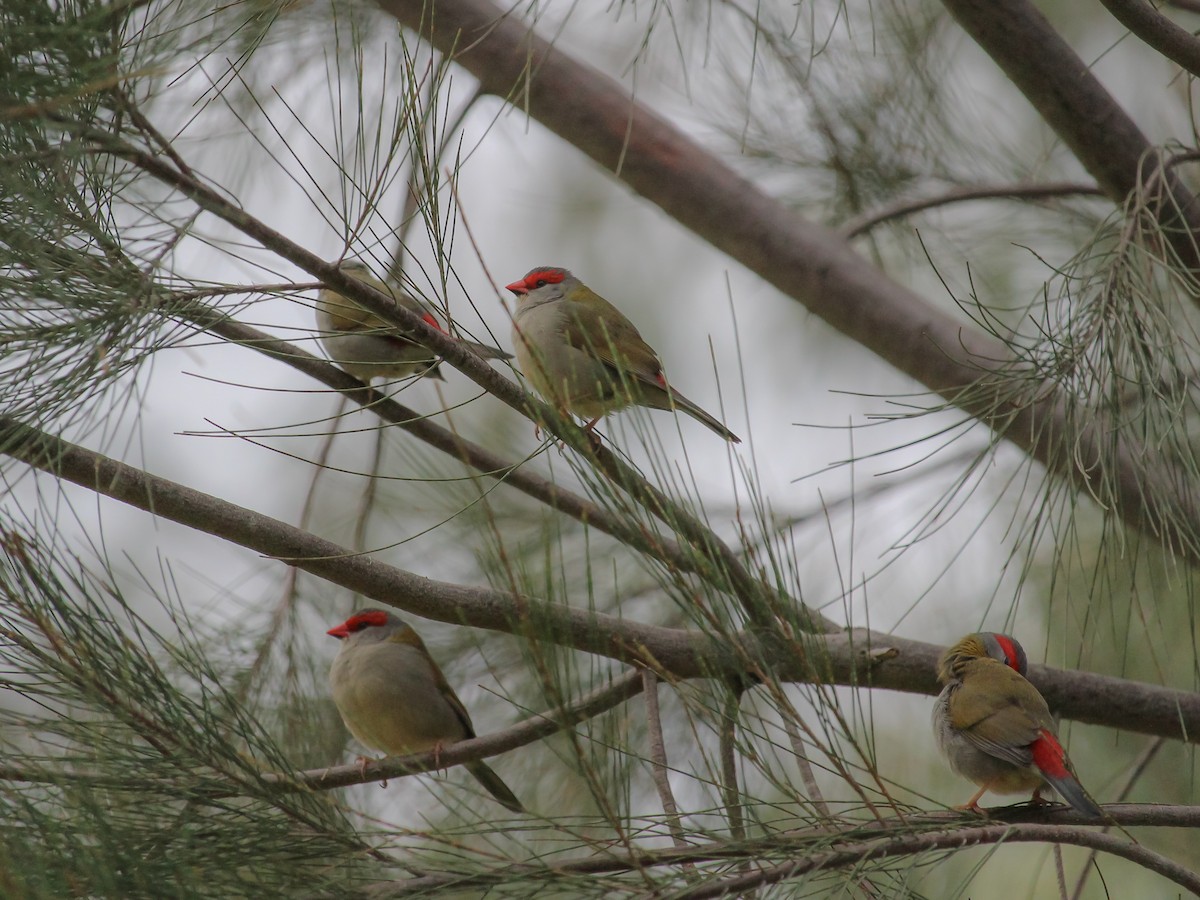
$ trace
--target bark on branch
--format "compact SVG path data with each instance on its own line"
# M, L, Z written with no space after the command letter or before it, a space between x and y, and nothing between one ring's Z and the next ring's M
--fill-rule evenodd
M129 505L257 551L356 592L376 602L437 621L480 627L541 640L651 668L666 679L743 677L748 671L785 681L802 681L888 689L931 695L939 691L933 671L942 647L860 629L825 635L800 634L789 638L763 629L717 635L641 623L489 589L436 581L384 564L272 518L150 474L45 433L7 417L0 417L0 451L33 467ZM1194 742L1200 737L1200 695L1096 674L1030 665L1030 679L1044 694L1051 707L1067 719Z
M956 320L881 273L836 234L809 222L752 184L654 112L635 101L619 83L541 39L526 22L485 0L439 0L435 7L424 0L379 0L379 6L474 75L483 91L511 101L709 243L735 259L837 329L982 422L1137 529L1177 546L1193 562L1200 562L1200 543L1194 523L1200 522L1200 498L1184 472L1169 458L1142 446L1097 410L1081 408L1059 385L1024 378L1030 374L1014 366L1009 349L999 341ZM1137 177L1140 134L1123 126L1097 146L1120 152L1120 165L1105 165L1095 175L1110 196L1123 198Z

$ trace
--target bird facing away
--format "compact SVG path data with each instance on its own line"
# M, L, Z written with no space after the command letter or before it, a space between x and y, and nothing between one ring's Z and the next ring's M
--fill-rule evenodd
M319 290L316 306L316 316L319 338L331 360L345 371L366 383L375 378L395 379L421 375L444 380L436 354L415 341L394 325L387 323L346 297L327 287ZM338 266L341 271L393 298L397 305L417 314L430 326L444 332L438 320L421 302L396 287L376 278L364 262L349 259ZM458 340L485 359L510 359L512 355L496 348L466 340Z
M380 609L360 610L326 633L343 642L330 670L331 695L349 731L363 744L392 756L441 749L442 745L476 737L469 715L415 631L396 616ZM498 775L482 761L466 762L465 767L497 801L513 812L524 812L524 807Z
M513 323L513 343L521 372L548 402L589 420L584 429L590 433L601 417L630 406L683 411L729 441L740 444L740 439L724 425L668 384L658 357L627 317L565 269L554 267L541 267L531 270L524 278L505 287L518 298Z
M1027 667L1026 653L1016 639L996 633L969 634L944 653L940 660L938 676L944 687L934 706L933 727L939 748L955 772L979 785L979 789L961 809L981 812L978 802L985 792L1006 793L1033 792L1032 803L1042 803L1040 793L1049 784L1077 811L1096 818L1104 815L1077 779L1067 754L1056 736L1054 722L1045 699L1023 675Z

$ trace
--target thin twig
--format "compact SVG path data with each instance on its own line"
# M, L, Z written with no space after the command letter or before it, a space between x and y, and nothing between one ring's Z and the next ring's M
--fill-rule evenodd
M1200 896L1200 875L1141 845L1091 830L1038 825L997 825L962 829L950 832L921 835L904 835L878 841L851 843L783 864L674 894L680 900L703 900L720 897L741 896L757 888L814 872L856 866L870 860L912 855L947 849L960 850L966 847L1030 842L1064 844L1094 848L1130 860Z
M1078 195L1089 196L1106 196L1097 185L1074 182L1057 182L1041 184L1014 184L984 185L956 188L936 196L920 199L902 200L856 217L842 224L837 230L839 235L848 240L861 235L884 222L929 209L961 202L985 199L1039 199L1053 197Z
M685 839L678 808L670 784L668 763L658 701L658 676L651 670L645 667L642 671L644 701L646 706L651 772L664 812L674 845L681 850L689 845ZM690 873L694 873L694 866L688 864L685 868Z
M642 675L634 668L564 707L531 716L511 727L422 753L354 764L282 774L264 773L261 780L283 791L300 790L326 790L404 777L472 762L525 746L594 717L630 699L643 690Z
M1065 806L1048 807L1023 805L993 812L994 821L981 823L977 816L948 812L848 825L841 831L847 838L841 842L825 828L779 833L748 842L716 841L679 850L643 851L635 860L609 854L555 861L550 874L604 875L654 867L760 858L769 853L795 861L754 875L774 874L776 881L813 871L852 867L867 860L916 854L938 849L959 849L1003 842L1057 842L1090 846L1130 858L1125 851L1139 845L1121 841L1096 830L1078 826L1090 819ZM437 874L404 881L380 883L369 892L371 896L415 894L453 884L457 890L484 887L513 877L513 864L507 860L499 871L477 875ZM1137 804L1105 806L1105 813L1123 826L1149 826L1194 828L1200 825L1200 806L1174 807ZM536 875L546 869L528 862L518 867L525 876ZM732 880L719 883L731 896L739 895ZM1183 869L1186 878L1197 879L1196 874ZM788 873L789 866L803 867Z
M1063 900L1067 900L1067 896L1066 875L1061 844L1055 843L1052 849L1055 867L1056 881L1059 897Z
M738 683L729 686L722 714L719 736L719 752L722 774L721 790L731 836L736 841L744 840L746 835L737 771L736 736L736 727L739 716L742 691Z
M807 795L817 812L826 820L832 820L833 815L816 780L813 768L806 752L794 718L789 713L795 710L785 710L782 718L785 729L788 736Z
M1151 762L1164 745L1165 739L1160 737L1150 741L1131 766L1127 779L1115 799L1119 802L1125 800L1131 792L1136 783L1144 773ZM1094 864L1098 851L1094 848L1087 856L1074 889L1071 895L1071 900L1080 900L1086 882ZM1107 825L1102 829L1105 833L1110 830L1111 825Z

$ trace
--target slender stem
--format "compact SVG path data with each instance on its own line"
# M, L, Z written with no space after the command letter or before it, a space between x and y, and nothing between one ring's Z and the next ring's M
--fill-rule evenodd
M719 751L722 780L721 788L731 836L735 841L744 840L746 835L738 779L736 745L736 729L739 716L742 691L737 685L730 686L723 711L719 736Z
M646 708L651 768L651 773L662 804L674 846L679 849L684 849L688 846L677 805L669 781L669 768L658 701L658 677L651 669L642 669L642 689ZM688 863L687 869L694 872L694 866Z
M782 717L784 726L789 738L805 790L809 799L813 806L822 817L828 820L832 819L833 815L816 779L812 765L805 750L801 736L797 727L795 718L790 713L795 710L788 709Z
M1058 182L1057 183L1035 184L982 185L957 188L932 197L898 201L845 222L838 229L838 233L847 240L859 236L884 222L929 209L964 202L985 199L1037 199L1066 196L1105 196L1103 191L1095 185L1075 182Z
M1080 826L1086 818L1065 806L1038 807L1024 805L989 812L993 821L983 824L973 815L946 813L887 820L881 823L851 824L833 835L825 828L776 834L749 842L715 841L685 850L644 851L634 859L607 854L554 862L551 872L556 877L565 874L599 875L664 866L761 858L769 852L795 861L772 870L778 879L820 870L850 867L865 860L1005 842L1061 842L1087 846L1129 857L1125 851L1138 846ZM1200 806L1167 806L1131 804L1106 806L1105 813L1123 826L1195 828L1200 825ZM512 877L512 863L506 861L500 872L465 877L458 874L439 874L373 886L372 897L432 891L450 883L458 889L485 886ZM546 870L534 864L525 864L522 871L529 876ZM732 896L738 895L730 881L718 882ZM1168 870L1179 872L1181 868L1166 860ZM1197 875L1182 869L1183 878L1195 879ZM789 874L785 870L794 865L804 867ZM842 842L837 839L838 832L846 837ZM1151 861L1164 859L1156 854Z
M851 843L783 864L676 893L674 897L689 900L736 896L765 885L774 884L813 872L852 867L870 860L914 855L931 851L1004 843L1039 843L1066 844L1097 849L1129 860L1181 886L1195 894L1200 894L1200 875L1141 845L1091 830L1029 824L1031 825L986 826L922 835L904 835L878 841Z
M1125 783L1117 796L1118 802L1126 799L1136 783L1144 773L1149 764L1162 748L1165 742L1164 738L1156 738L1149 742L1132 765ZM1083 890L1094 864L1098 851L1094 849L1088 854L1070 900L1080 900ZM1111 826L1106 824L1102 830L1108 832Z

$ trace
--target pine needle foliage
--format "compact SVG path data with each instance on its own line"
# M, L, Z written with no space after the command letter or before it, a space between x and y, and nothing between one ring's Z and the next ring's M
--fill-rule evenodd
M969 106L943 7L918 2L865 10L845 6L636 3L595 10L523 4L442 46L440 11L483 3L196 3L0 2L0 407L5 435L33 425L127 458L155 357L182 345L199 360L244 353L205 376L228 390L226 408L185 410L202 424L182 437L236 444L275 495L207 497L126 466L107 481L90 477L111 463L89 447L60 499L20 481L32 466L60 476L58 464L4 443L6 502L20 507L2 520L0 583L0 893L7 897L455 897L974 896L1023 834L926 812L927 700L905 706L902 728L873 680L900 653L861 627L928 622L931 641L999 622L1053 638L1047 658L1196 686L1195 659L1122 669L1149 618L1167 647L1195 618L1197 435L1195 279L1166 188L1193 152L1148 153L1137 191L1099 215L1096 186L1056 186L1072 201L971 216L954 206L983 181L1012 180L973 200L1021 199L1027 177L1069 170L1063 143L1043 146L1036 126L996 141ZM596 26L629 28L627 84L605 116L573 108L551 127L597 159L615 128L621 148L602 174L538 172L541 196L504 197L520 211L566 196L556 213L594 254L603 223L572 208L571 178L633 177L658 163L632 128L660 128L685 193L708 197L709 183L686 182L689 160L759 199L749 218L776 216L824 262L790 261L793 295L815 306L838 272L883 308L905 291L922 324L951 321L941 346L894 347L876 332L858 338L923 384L847 400L847 451L833 469L888 465L886 486L849 493L794 516L778 511L768 472L803 464L767 457L753 440L719 458L670 433L668 412L629 411L605 420L599 445L495 373L447 354L447 385L409 378L373 394L301 352L313 348L311 279L337 278L324 263L357 256L431 304L456 335L500 307L472 274L490 269L497 236L472 233L474 163L514 134L539 153L526 116L541 117L535 61L498 90L471 60L514 21L558 37ZM495 760L530 812L501 814L459 768L366 783L326 691L330 625L364 602L358 590L412 618L485 736L523 719L544 723L611 689L621 698ZM212 615L188 588L70 546L82 488L249 547L247 569L283 573L266 597L231 599L235 550L199 566L235 611ZM658 96L643 75L663 55L681 63L681 89L726 142L687 157L668 117L639 116ZM988 541L987 568L931 616L924 608L960 555ZM753 381L779 361L755 352L716 378L722 397L751 405ZM279 388L243 364L255 350L306 375ZM782 422L854 376L841 373L771 413ZM306 494L296 530L253 510ZM703 216L641 184L663 209L705 237ZM1105 604L1119 590L1160 595L1170 614L1146 616L1151 603ZM848 343L828 333L798 346L831 362ZM617 230L663 275L658 250L622 221ZM936 561L908 583L892 572L924 552ZM915 229L908 200L938 189L936 197ZM841 233L786 218L798 203ZM754 250L753 271L778 283L775 261ZM942 469L946 478L913 491L914 472ZM1066 827L1038 838L1096 846ZM286 552L308 538L329 538L319 553ZM928 666L900 686L928 694ZM955 356L952 378L920 361ZM722 169L731 151L756 182ZM287 465L303 466L307 488L287 481ZM494 64L526 52L525 33ZM847 335L857 318L825 313ZM641 294L647 317L665 292ZM706 238L736 256L728 233ZM859 514L885 541L862 538ZM246 270L283 283L243 283ZM1175 776L1176 801L1195 791Z
M7 528L4 533L5 560L0 581L0 617L5 665L1 685L10 695L0 726L10 767L0 791L6 897L114 896L131 897L286 897L347 887L369 849L326 793L282 792L261 778L265 771L287 771L289 758L226 689L223 676L188 636L194 629L181 605L156 611L173 629L165 634L132 608L106 571L93 571L79 557L46 557L35 534Z

